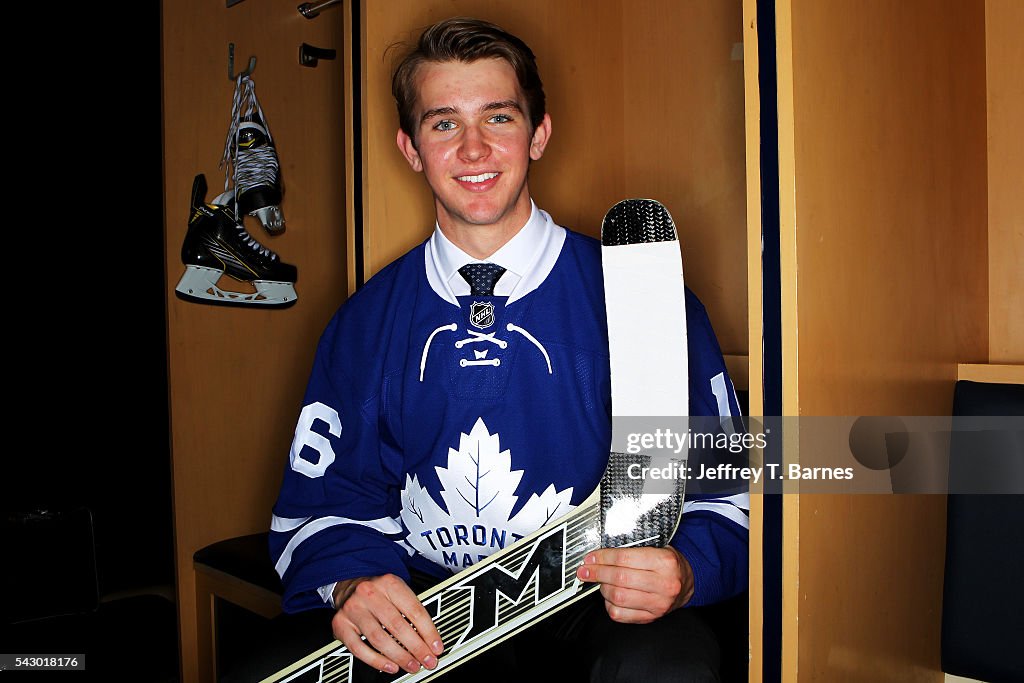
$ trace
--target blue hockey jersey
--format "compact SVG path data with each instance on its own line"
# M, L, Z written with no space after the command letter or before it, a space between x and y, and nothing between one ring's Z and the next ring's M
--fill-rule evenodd
M320 339L271 524L271 555L285 588L284 610L293 612L325 605L326 587L341 579L390 573L408 579L410 567L441 578L467 567L572 510L595 489L605 468L611 439L610 373L600 245L596 240L554 225L536 206L531 221L546 220L548 237L529 273L521 273L521 287L510 295L476 296L455 293L438 281L430 239L376 274L337 311ZM671 543L688 558L696 577L693 604L708 604L743 591L747 583L747 494L724 497L687 495L680 526ZM706 312L694 294L686 290L691 415L739 415L735 395Z

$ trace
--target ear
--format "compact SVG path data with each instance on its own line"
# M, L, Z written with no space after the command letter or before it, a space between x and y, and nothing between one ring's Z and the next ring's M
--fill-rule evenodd
M545 114L541 122L534 131L530 148L530 158L535 161L542 157L551 134L552 126L550 115Z
M412 169L417 172L422 172L423 168L422 162L412 139L399 127L396 140L398 148L406 159Z

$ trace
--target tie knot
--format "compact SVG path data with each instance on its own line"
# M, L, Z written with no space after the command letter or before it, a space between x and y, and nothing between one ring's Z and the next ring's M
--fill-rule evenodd
M493 295L494 286L506 269L493 263L469 263L459 269L459 274L470 284L472 296L488 296Z

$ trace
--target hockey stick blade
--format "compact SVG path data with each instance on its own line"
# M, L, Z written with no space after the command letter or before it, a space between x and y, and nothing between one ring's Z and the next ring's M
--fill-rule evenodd
M656 200L627 198L608 210L602 226L602 264L609 333L613 416L613 444L620 443L617 432L625 418L683 417L688 415L688 362L685 307L685 290L681 252L674 221L666 208Z
M601 229L602 266L608 323L612 405L612 449L621 448L628 442L627 435L663 427L665 418L683 418L688 415L688 356L685 311L685 294L680 247L674 221L664 205L652 199L626 199L615 204L606 214ZM625 546L627 539L616 534L644 533L640 529L647 523L653 529L669 525L669 519L638 519L636 513L614 498L602 501L604 547ZM670 518L678 511L668 508L659 512L658 496L681 501L683 494L681 478L657 486L645 481L640 503L656 514L669 515L674 534L678 518ZM671 468L685 467L687 450L660 456L657 464ZM606 481L631 482L629 470L618 476L606 471ZM617 464L614 455L608 465L610 471ZM671 535L658 545L666 545Z
M579 582L575 574L587 553L602 547L666 546L677 529L682 509L685 482L681 477L670 484L633 475L653 463L647 454L611 452L600 485L585 501L569 513L417 596L431 617L446 647L435 669L387 676L359 663L341 642L334 641L265 679L261 683L353 683L359 670L374 675L374 681L428 682L597 590L599 584ZM645 348L651 344L650 325L643 345L625 350L621 344L612 346L612 407L617 416L619 404L631 412L639 409L632 396L656 375L666 374L671 390L663 390L654 415L683 416L687 406L685 327L680 257L673 222L664 207L650 200L624 200L607 213L602 228L602 257L608 299L608 285L629 289L653 276L657 283L677 283L679 287L663 287L660 295L668 300L633 300L634 307L661 307L651 315L669 318L669 323L656 326L666 336L657 342L672 360L665 368L644 368L633 378L616 372L615 353L645 357ZM621 315L618 299L629 299L636 295L623 291L612 294L616 304L608 308L610 340L634 332L624 328L633 323ZM676 251L661 249L661 254L624 278L622 269L651 244L666 243ZM685 466L685 451L676 464ZM615 272L609 281L609 267Z

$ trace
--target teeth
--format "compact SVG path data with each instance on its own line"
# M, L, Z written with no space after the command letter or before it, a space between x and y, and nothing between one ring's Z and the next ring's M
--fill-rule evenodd
M465 182L478 183L497 177L498 173L494 172L490 172L477 175L463 176L457 177L457 180Z

